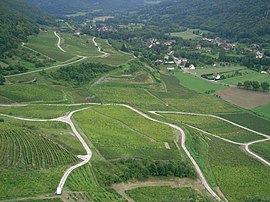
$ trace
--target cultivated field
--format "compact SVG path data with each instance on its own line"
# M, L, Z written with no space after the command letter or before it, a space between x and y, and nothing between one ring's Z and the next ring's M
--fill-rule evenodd
M268 188L270 180L270 173L267 166L247 155L239 146L231 144L213 137L203 135L190 129L190 131L187 144L190 151L193 151L192 154L197 161L207 177L208 181L212 182L212 186L218 186L220 190L226 197L230 201L238 201L253 200L256 196L260 196L257 198L270 197Z
M231 124L215 118L202 116L183 115L179 114L161 114L172 119L198 128L215 135L231 140L238 142L245 143L250 142L256 140L262 139L264 138L260 136L251 132L245 130Z
M243 69L247 70L247 68L243 66L227 66L223 67L214 67L202 68L198 68L195 70L189 70L199 76L201 76L203 74L212 74L217 73L228 72L235 71Z
M181 85L185 87L200 93L208 93L208 92L212 93L212 92L226 88L224 85L221 85L217 83L207 81L199 78L191 74L182 72L175 72L174 74L179 80Z
M261 156L265 159L269 161L270 161L270 141L265 141L267 142L263 142L251 145L251 147L252 151L253 151L257 154Z
M231 103L239 106L246 109L250 109L266 104L270 102L270 94L268 93L259 92L248 90L240 89L232 87L223 90L217 91L215 94L219 95L223 99Z
M25 45L28 47L47 56L56 60L59 61L63 62L72 58L76 56L67 52L62 52L57 46L58 38L54 35L53 31L48 31L46 32L39 32L41 33L36 36L33 36L29 37L29 42Z
M266 103L268 104L257 107L251 110L257 113L270 119L270 103Z

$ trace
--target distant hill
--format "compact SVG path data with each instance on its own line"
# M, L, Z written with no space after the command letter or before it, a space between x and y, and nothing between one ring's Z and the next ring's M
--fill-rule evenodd
M29 2L48 12L52 14L61 15L68 14L80 11L87 11L90 9L95 9L116 10L133 10L138 8L144 5L145 3L150 4L160 1L156 0L147 1L143 0L28 0L28 2Z
M38 24L46 24L50 23L51 19L50 17L38 9L29 4L22 0L0 0L0 22L1 26L0 33L0 57L5 52L10 49L17 48L19 43L26 40L29 35L37 33L39 32Z
M167 30L176 24L192 28L197 28L206 29L219 34L221 36L226 38L243 39L252 39L269 40L270 32L270 5L269 0L191 0L169 0L152 7L151 9L147 8L142 9L137 16L144 16L162 27L166 27Z

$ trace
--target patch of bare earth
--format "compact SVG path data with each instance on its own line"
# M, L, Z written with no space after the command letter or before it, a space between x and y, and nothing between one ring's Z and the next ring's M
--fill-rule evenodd
M141 187L161 186L167 186L173 188L179 188L190 187L197 191L197 192L202 194L206 194L206 190L205 189L199 180L195 180L187 178L173 178L163 179L153 178L145 181L128 183L113 184L112 187L117 192L127 200L130 202L134 202L134 200L127 195L125 191L135 189Z
M266 93L253 91L250 90L240 89L232 87L233 88L228 88L223 90L217 91L215 94L219 95L221 98L229 102L239 106L247 109L251 109L268 103L269 101L270 103L270 93Z

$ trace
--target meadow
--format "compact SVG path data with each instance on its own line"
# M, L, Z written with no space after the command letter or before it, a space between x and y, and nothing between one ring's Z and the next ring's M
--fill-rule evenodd
M266 82L270 82L270 74L262 74L262 73L247 69L239 71L241 74L242 72L242 76L237 76L221 80L222 83L224 83L232 85L236 85L240 82L243 83L246 81L253 81ZM230 74L234 72L228 72L227 74ZM224 75L226 76L226 74Z
M196 73L196 75L200 76L204 74L212 74L217 73L230 72L245 69L243 70L247 70L247 68L243 66L226 66L224 67L216 67L200 68L195 69L197 70L192 70L192 72Z
M213 93L214 91L219 90L226 88L224 85L220 85L220 84L207 81L199 78L191 74L182 72L178 71L180 72L175 72L174 74L179 80L181 85L185 87L195 91L199 93L205 93L209 92Z
M41 33L35 36L30 36L26 45L28 47L38 52L56 60L57 61L63 62L67 60L71 59L76 56L67 52L62 52L57 46L58 38L54 35L53 31L50 30L46 32L39 32Z
M196 127L205 131L221 137L224 138L238 142L245 143L250 142L256 140L262 139L264 138L256 134L245 130L231 124L215 118L202 116L183 115L179 114L161 114L163 115L177 121Z
M170 33L169 35L171 36L180 37L184 39L194 39L199 38L199 35L194 34L193 31L197 31L193 29L189 29L183 32L178 32Z
M191 201L202 202L206 202L213 201L209 198L201 195L191 188L175 188L163 186L159 186L161 187L142 187L131 190L126 191L127 194L133 199L137 202L142 202L146 201L151 202L158 202L160 201L165 202L169 202L173 201L176 202Z

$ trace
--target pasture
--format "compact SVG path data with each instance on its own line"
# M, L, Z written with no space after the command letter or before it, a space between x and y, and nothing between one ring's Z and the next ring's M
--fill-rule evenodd
M179 37L185 39L194 39L199 38L199 35L194 34L193 31L196 31L193 29L187 29L186 31L182 32L174 32L169 34L170 36Z
M244 69L246 72L247 68L243 66L226 66L224 67L215 67L199 68L195 69L197 70L192 70L196 75L200 76L204 74L212 74L217 73L230 72Z
M247 69L243 70L238 71L243 75L241 76L236 76L229 78L221 80L222 83L224 83L232 85L237 85L238 83L239 82L244 83L246 81L257 81L261 83L262 82L270 82L270 74L262 74L262 73ZM227 74L231 74L234 72L229 72ZM226 74L224 75L226 76Z
M30 48L34 50L35 51L40 52L40 53L56 60L57 61L63 62L72 58L76 56L67 52L62 52L57 46L58 38L54 35L53 31L50 30L46 32L39 32L41 33L35 36L30 36L28 40L28 42L25 46Z
M264 138L260 136L251 132L245 130L231 124L218 119L212 117L198 116L187 115L175 114L161 114L175 121L193 126L218 136L224 138L238 142L245 143L250 142L256 140L262 139Z
M268 93L266 93L254 91L249 90L241 89L234 87L230 87L232 88L229 88L218 91L215 93L223 99L231 103L246 109L251 109L259 106L264 105L270 102L270 94Z
M198 77L188 73L182 72L175 72L174 74L179 80L181 85L191 90L193 90L199 93L204 93L211 92L211 93L217 90L220 90L226 88L225 86L214 82L210 82L199 78Z

